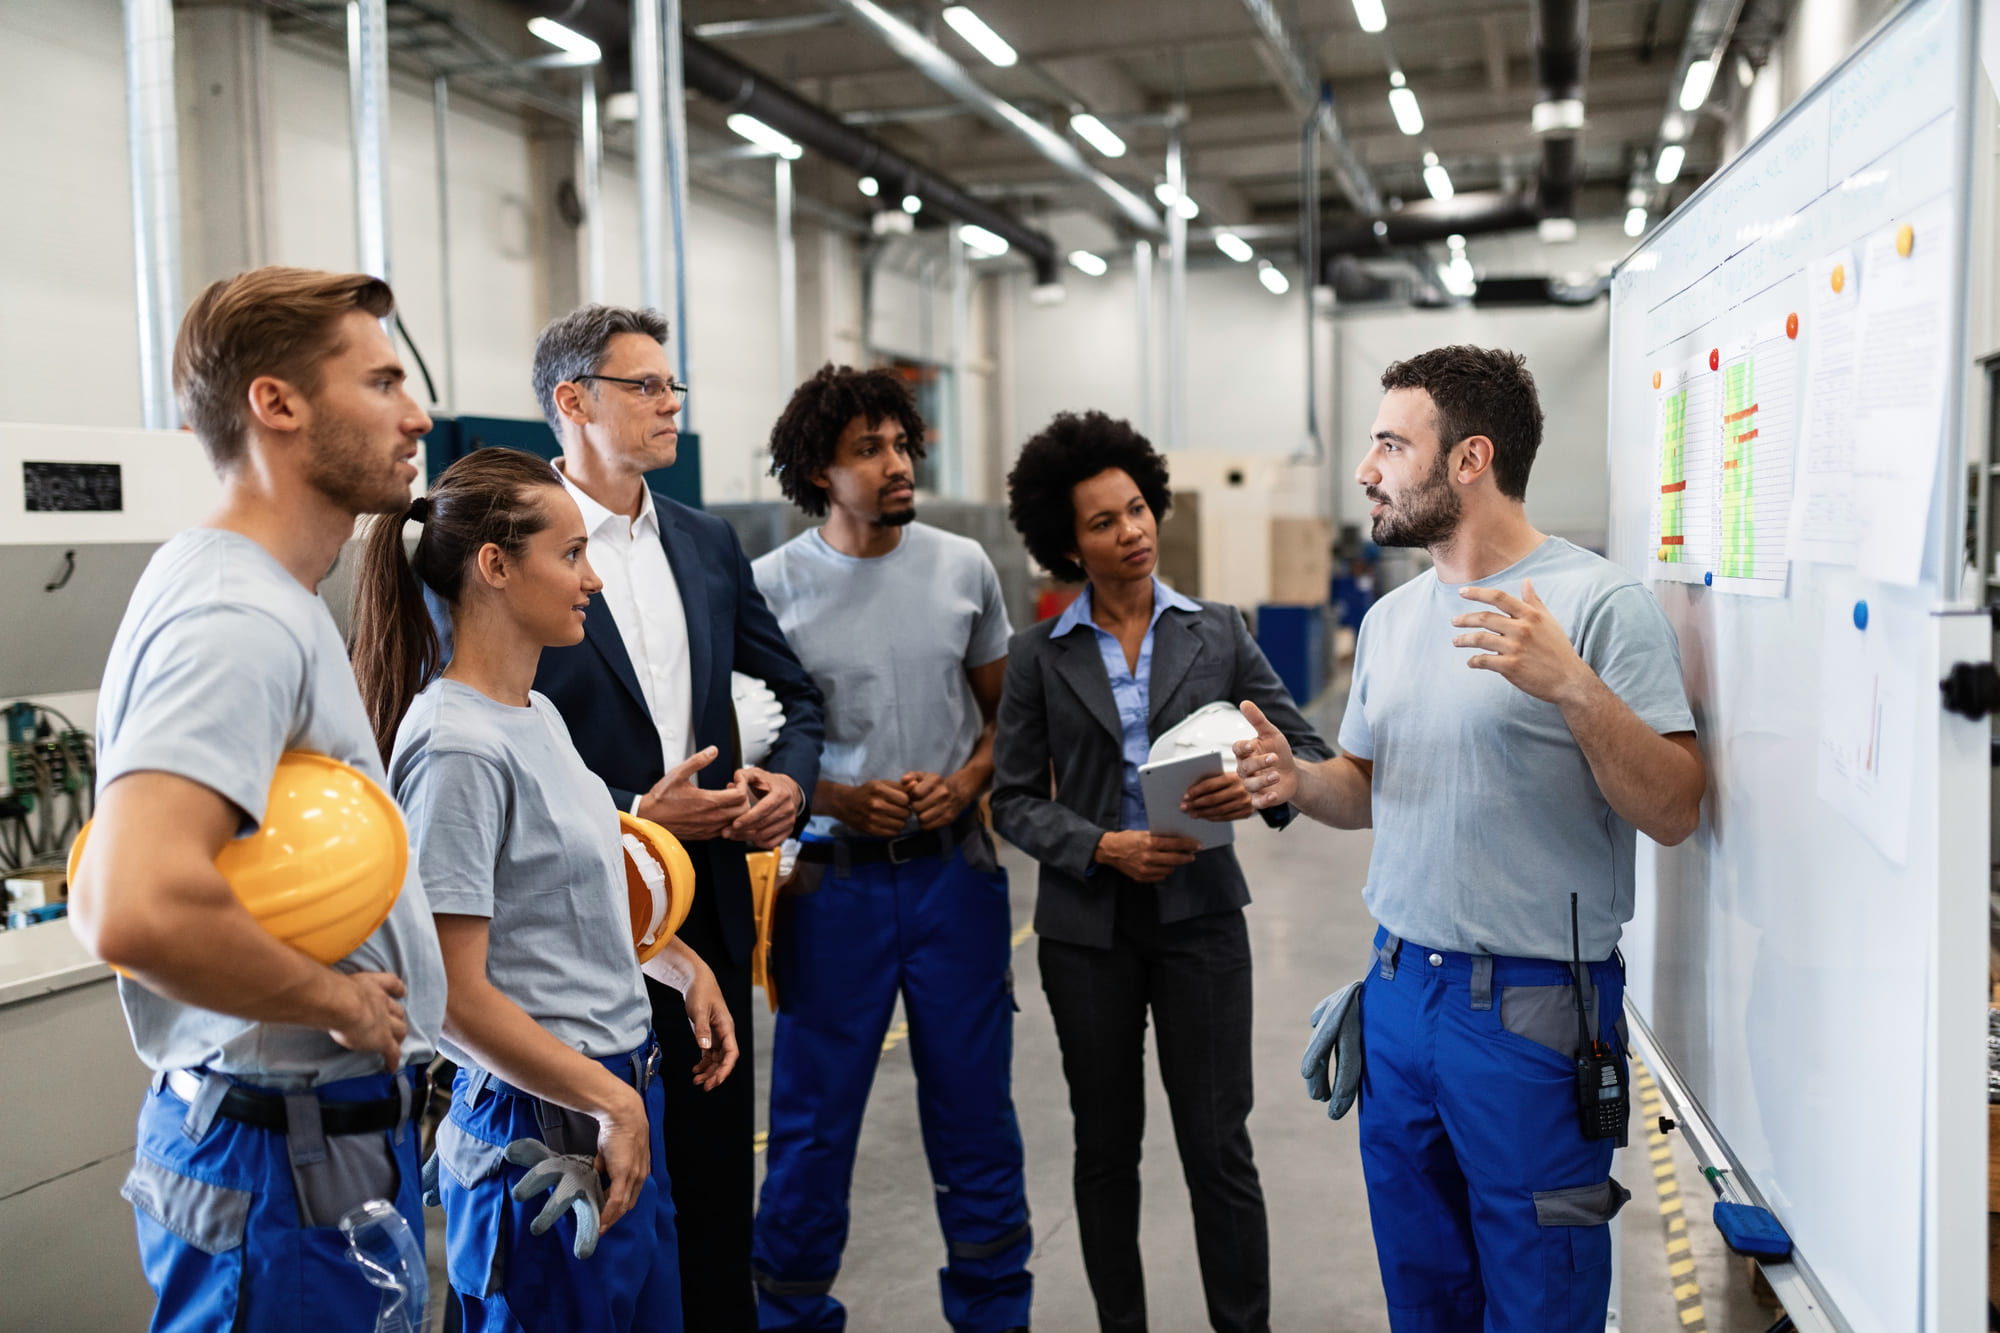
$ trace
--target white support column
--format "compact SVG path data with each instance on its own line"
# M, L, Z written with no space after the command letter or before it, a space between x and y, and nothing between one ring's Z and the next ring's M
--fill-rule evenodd
M443 379L441 410L447 416L456 416L456 371L452 297L453 293L449 174L449 93L447 76L439 74L433 80L434 161L436 202L438 216L442 375Z
M971 454L969 437L970 317L970 264L961 224L950 225L948 242L951 286L952 362L952 390L950 406L950 438L939 468L940 491L948 498L963 499Z
M580 96L580 134L582 202L585 219L585 301L592 303L605 303L607 280L602 181L603 139L600 118L600 107L595 67L582 70Z
M689 281L688 210L689 206L688 151L681 0L661 0L661 37L668 187L674 260L672 344L680 378L691 383L695 380L688 315ZM695 431L692 395L678 418L683 432Z
M774 156L775 213L774 220L778 269L778 360L781 398L787 400L798 383L797 355L798 335L798 282L796 245L793 227L794 204L792 161L781 154ZM765 469L761 450L753 450L749 497L755 498Z
M664 58L661 43L661 0L635 0L632 5L631 66L635 104L635 149L639 210L640 305L657 310L667 310L664 257L666 242L666 125L663 88ZM671 333L678 338L682 330L676 327Z
M1155 336L1153 307L1154 265L1154 246L1150 240L1139 239L1133 245L1136 330L1138 425L1141 434L1153 439L1156 428L1157 411L1155 402L1153 369Z
M1172 113L1167 156L1167 180L1174 203L1167 208L1168 243L1171 249L1168 278L1167 344L1162 375L1164 392L1165 448L1173 450L1186 444L1186 280L1187 220L1178 203L1187 194L1183 145L1184 108L1176 107Z
M388 52L386 0L348 0L347 25L351 136L356 226L356 265L363 271L388 281L391 277L388 180Z
M146 429L169 430L179 424L172 384L171 360L181 309L180 279L182 267L173 16L171 0L124 0L129 143L134 225L142 417Z

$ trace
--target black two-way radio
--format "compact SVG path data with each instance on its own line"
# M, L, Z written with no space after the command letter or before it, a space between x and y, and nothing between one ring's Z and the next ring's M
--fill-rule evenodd
M1579 1031L1579 1043L1576 1064L1576 1085L1581 1133L1586 1140L1615 1139L1620 1147L1626 1146L1629 1111L1629 1099L1624 1070L1617 1052L1607 1043L1597 1040L1589 1029L1583 997L1584 971L1580 955L1580 935L1578 923L1578 894L1571 893L1573 961L1573 995Z

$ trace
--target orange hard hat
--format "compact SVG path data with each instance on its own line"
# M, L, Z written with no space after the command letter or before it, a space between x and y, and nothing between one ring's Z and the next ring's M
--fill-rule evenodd
M625 854L626 879L633 941L640 962L646 962L658 953L686 920L695 893L695 875L691 860L679 840L663 826L622 811L618 815Z
M764 986L771 1011L776 1013L779 1003L775 974L770 958L773 928L779 890L780 851L775 850L747 852L746 859L752 895L753 915L756 936L751 959L752 986Z
M242 904L270 934L324 964L333 964L353 952L383 924L399 896L409 861L408 835L398 807L383 789L357 769L324 755L295 750L281 755L268 793L263 821L252 834L229 842L216 857L215 864ZM87 823L71 847L68 872L74 881L91 827Z

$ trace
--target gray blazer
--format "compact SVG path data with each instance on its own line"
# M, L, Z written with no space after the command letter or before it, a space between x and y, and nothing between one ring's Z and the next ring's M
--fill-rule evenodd
M1052 639L1056 617L1013 635L996 729L992 810L997 831L1041 863L1034 929L1046 938L1103 949L1112 944L1118 872L1092 863L1102 833L1119 829L1123 778L1122 729L1096 634L1083 629ZM1149 737L1155 739L1197 709L1212 702L1251 700L1284 735L1298 757L1320 761L1333 754L1300 713L1233 605L1203 601L1199 613L1169 608L1157 622L1149 686ZM1162 924L1240 908L1251 900L1233 845L1201 852L1155 886ZM1271 826L1283 828L1296 812L1289 806L1262 813Z

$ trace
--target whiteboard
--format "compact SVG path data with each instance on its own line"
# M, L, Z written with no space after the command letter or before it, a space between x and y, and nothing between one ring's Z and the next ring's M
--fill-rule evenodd
M1969 210L1975 17L1967 0L1914 0L1659 227L1613 278L1608 439L1611 557L1647 581L1675 627L1711 785L1699 833L1672 850L1640 840L1635 917L1625 937L1629 1001L1747 1181L1783 1221L1826 1299L1855 1330L1983 1327L1984 1145L1983 1017L1987 870L1987 726L1943 713L1934 685L1954 660L1985 660L1991 643L1985 616L1939 615L1959 597L1957 539L1963 506L1964 288L1954 284L1949 405L1943 430L1910 446L1942 450L1920 583L1910 588L1870 582L1851 569L1793 561L1773 587L1767 562L1732 590L1659 574L1662 484L1654 375L1761 336L1808 308L1807 269L1820 257L1915 215L1950 219L1961 275ZM1907 847L1899 863L1817 794L1826 618L1866 601L1875 631L1917 681ZM1803 389L1814 328L1798 329L1796 385Z

